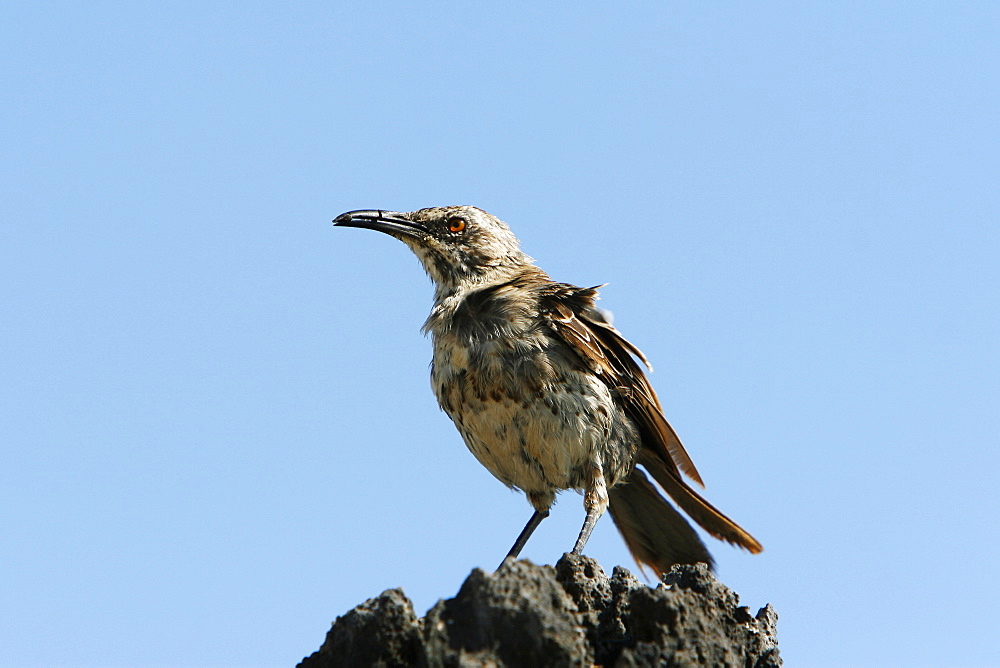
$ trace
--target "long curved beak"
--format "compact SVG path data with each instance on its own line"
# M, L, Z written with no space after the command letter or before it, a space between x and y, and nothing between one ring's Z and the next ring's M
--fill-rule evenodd
M383 232L397 237L404 236L415 238L423 238L428 232L427 228L421 224L408 219L404 213L379 210L356 210L343 213L333 220L334 225L338 226L370 229Z

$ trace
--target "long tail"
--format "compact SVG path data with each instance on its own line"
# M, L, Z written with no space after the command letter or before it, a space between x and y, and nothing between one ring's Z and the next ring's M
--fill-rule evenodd
M715 562L697 533L684 518L659 492L640 469L634 469L626 481L609 490L609 512L633 556L640 565L648 565L658 574L667 573L673 564L703 562L712 567ZM650 470L659 483L662 476L667 484L663 487L685 512L713 536L740 546L756 554L763 548L756 540L675 476L655 475L666 471Z
M644 450L639 453L639 461L676 504L693 520L714 537L743 548L755 554L763 550L762 545L750 534L706 500L683 480L676 469L669 468L658 458Z
M678 512L657 490L640 469L634 469L627 480L609 490L609 513L632 555L641 566L650 566L658 575L668 572L673 564L704 562L712 568L714 561L698 534Z

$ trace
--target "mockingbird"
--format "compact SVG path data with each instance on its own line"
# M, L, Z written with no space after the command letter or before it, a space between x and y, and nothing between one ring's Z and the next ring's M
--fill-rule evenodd
M682 474L703 487L699 473L663 413L661 404L636 359L650 367L640 350L625 339L596 308L597 289L555 282L520 250L518 241L506 224L487 212L471 206L451 206L402 213L378 210L354 210L336 217L334 225L379 230L404 242L415 253L434 283L434 306L424 325L433 340L432 385L441 408L450 416L473 455L501 482L524 492L535 511L506 556L516 558L536 527L549 513L557 492L568 489L582 490L586 517L572 552L580 555L598 519L607 509L637 562L665 574L674 563L714 563L699 536L636 465L640 465L689 517L714 536L758 554L763 549L759 542L700 495L683 479Z

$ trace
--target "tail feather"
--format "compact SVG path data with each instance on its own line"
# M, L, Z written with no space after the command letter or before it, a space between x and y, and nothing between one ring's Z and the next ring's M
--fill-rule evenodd
M711 568L714 564L712 557L696 532L690 525L658 491L640 469L634 469L627 480L609 490L609 513L631 553L640 566L650 566L658 575L668 572L672 565L679 563L706 563Z
M755 554L762 551L763 547L756 539L723 513L716 508L682 480L676 472L669 470L663 462L654 456L646 456L640 451L639 461L680 508L692 519L710 534L719 539L741 547Z

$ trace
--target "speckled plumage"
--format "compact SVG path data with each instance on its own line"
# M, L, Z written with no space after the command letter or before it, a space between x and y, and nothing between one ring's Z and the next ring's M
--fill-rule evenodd
M540 269L523 265L510 280L451 295L436 305L426 325L433 339L432 386L443 410L452 418L474 456L501 481L526 492L537 510L551 507L555 491L575 488L585 492L599 473L612 486L628 476L638 444L637 430L621 411L609 409L614 403L613 389L601 381L550 325L544 302L557 286L559 295L571 295L580 289L567 285L553 284Z
M639 462L687 513L713 535L756 552L761 550L759 543L700 496L681 477L682 472L701 484L698 472L663 415L661 405L635 358L646 359L608 323L595 306L597 290L554 282L521 251L517 239L501 220L473 206L429 208L405 214L373 210L347 212L334 221L339 225L377 229L400 239L414 251L435 285L434 307L423 327L433 341L432 386L441 408L450 416L471 452L500 482L523 491L536 511L509 554L515 557L539 521L547 515L557 492L566 489L582 490L587 517L573 552L581 552L597 519L608 508L635 558L663 573L674 563L712 562L698 535L635 466Z

